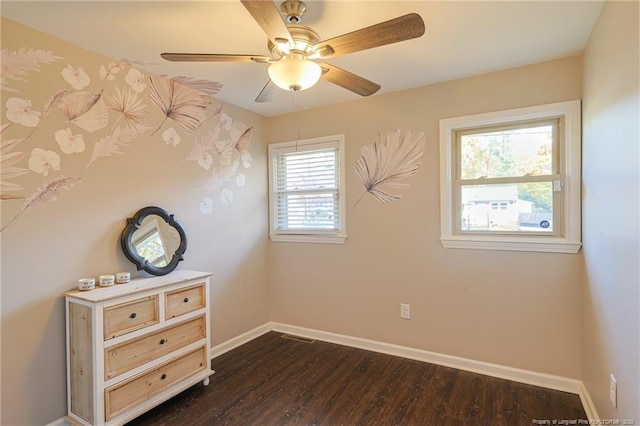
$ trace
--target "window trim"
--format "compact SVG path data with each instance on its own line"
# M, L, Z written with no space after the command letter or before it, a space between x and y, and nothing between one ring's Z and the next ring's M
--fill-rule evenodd
M346 230L346 173L344 139L344 133L301 140L268 144L268 174L269 196L269 236L272 241L279 242L294 242L340 244L344 244L347 237ZM275 154L279 152L293 152L297 150L308 151L337 144L338 152L338 166L339 180L338 197L340 218L338 232L311 232L295 234L290 231L278 232L275 228L275 212L276 198L274 185L275 181L274 175L275 171L274 164Z
M581 100L569 101L501 111L441 119L440 124L440 182L441 244L446 248L570 253L577 253L581 246ZM558 236L548 235L496 235L477 233L472 235L455 232L454 216L458 210L454 204L456 198L454 192L455 164L453 155L456 143L455 132L464 128L504 124L539 119L546 119L559 116L564 117L564 127L559 135L561 153L560 158L560 173L563 178L564 201L562 206L563 234Z

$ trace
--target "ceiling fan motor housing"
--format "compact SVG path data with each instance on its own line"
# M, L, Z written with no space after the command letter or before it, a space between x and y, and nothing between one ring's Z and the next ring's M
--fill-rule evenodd
M297 51L302 53L306 56L310 55L313 51L314 46L320 41L319 35L309 27L300 25L288 25L287 27L295 43L295 46L290 46L287 42L275 44L270 40L268 42L268 48L273 58L277 60L283 57L291 51Z
M281 5L281 10L285 17L287 23L292 24L296 24L300 23L306 11L306 6L304 2L297 0L285 0Z

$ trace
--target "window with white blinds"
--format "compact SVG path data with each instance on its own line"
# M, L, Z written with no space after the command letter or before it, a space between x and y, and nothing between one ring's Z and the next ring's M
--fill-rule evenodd
M344 243L345 235L344 186L343 135L274 144L269 145L270 169L270 188L271 218L270 235L274 241L294 241Z

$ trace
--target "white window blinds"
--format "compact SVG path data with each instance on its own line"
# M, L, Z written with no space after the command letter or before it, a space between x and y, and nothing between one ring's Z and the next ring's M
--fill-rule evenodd
M340 233L340 175L339 153L337 147L324 148L290 152L275 152L273 160L274 170L274 230L278 233L288 233L292 234L301 233Z

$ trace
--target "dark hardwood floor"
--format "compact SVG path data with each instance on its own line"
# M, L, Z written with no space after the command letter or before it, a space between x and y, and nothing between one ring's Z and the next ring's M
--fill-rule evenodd
M283 338L280 333L270 332L212 360L214 374L208 387L198 384L133 421L128 425L186 425L444 425L532 425L537 420L566 420L587 419L578 395L509 381L431 364L318 341L309 343Z

